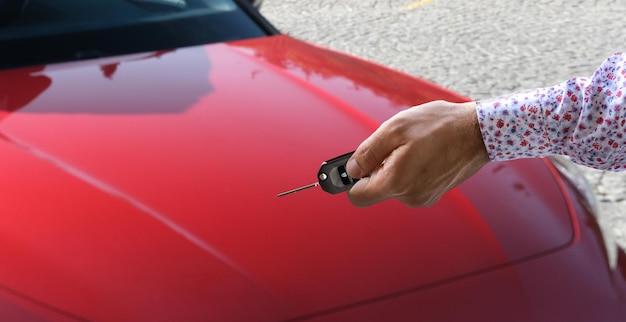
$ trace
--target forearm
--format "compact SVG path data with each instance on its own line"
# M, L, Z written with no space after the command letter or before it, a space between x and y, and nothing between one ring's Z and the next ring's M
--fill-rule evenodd
M477 102L477 114L484 143L491 160L497 161L559 154L569 156L575 162L600 169L617 171L626 170L626 72L626 54L617 54L607 59L591 78L575 78L556 86L519 93L508 96Z

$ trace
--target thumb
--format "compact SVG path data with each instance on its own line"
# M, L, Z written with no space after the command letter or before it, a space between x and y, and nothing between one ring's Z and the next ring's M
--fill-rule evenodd
M346 168L348 175L354 178L361 178L369 174L379 167L387 157L396 147L396 146L392 140L384 140L384 138L388 136L384 135L384 127L381 127L364 141L360 145L350 158L346 165Z

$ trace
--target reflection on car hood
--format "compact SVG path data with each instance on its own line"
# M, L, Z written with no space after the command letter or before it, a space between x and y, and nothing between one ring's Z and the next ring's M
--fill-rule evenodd
M429 209L410 209L392 200L366 209L352 208L345 195L329 195L317 188L278 199L275 194L314 181L320 162L352 150L384 120L404 108L435 99L465 100L435 85L283 36L154 53L0 72L0 153L3 161L0 212L1 253L0 284L4 289L67 314L92 320L261 320L281 320L431 286L550 251L567 244L574 236L566 203L547 168L539 160L489 166L458 189L453 190Z

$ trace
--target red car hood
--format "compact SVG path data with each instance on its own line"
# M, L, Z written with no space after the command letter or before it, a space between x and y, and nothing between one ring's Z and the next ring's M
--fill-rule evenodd
M548 168L540 160L490 166L429 209L410 209L392 200L366 209L352 208L345 195L328 195L318 188L277 199L275 194L314 181L320 162L354 149L383 120L406 107L435 99L461 100L465 99L421 80L281 36L267 38L148 54L0 72L0 179L0 255L0 292L22 308L30 302L67 318L117 321L282 320L432 287L563 247L575 237L566 203Z

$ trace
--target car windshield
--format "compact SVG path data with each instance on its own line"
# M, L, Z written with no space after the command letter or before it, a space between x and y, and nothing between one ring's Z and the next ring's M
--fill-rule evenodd
M267 33L233 0L29 0L0 0L0 68L5 68L102 57L123 54L167 49L263 36Z

